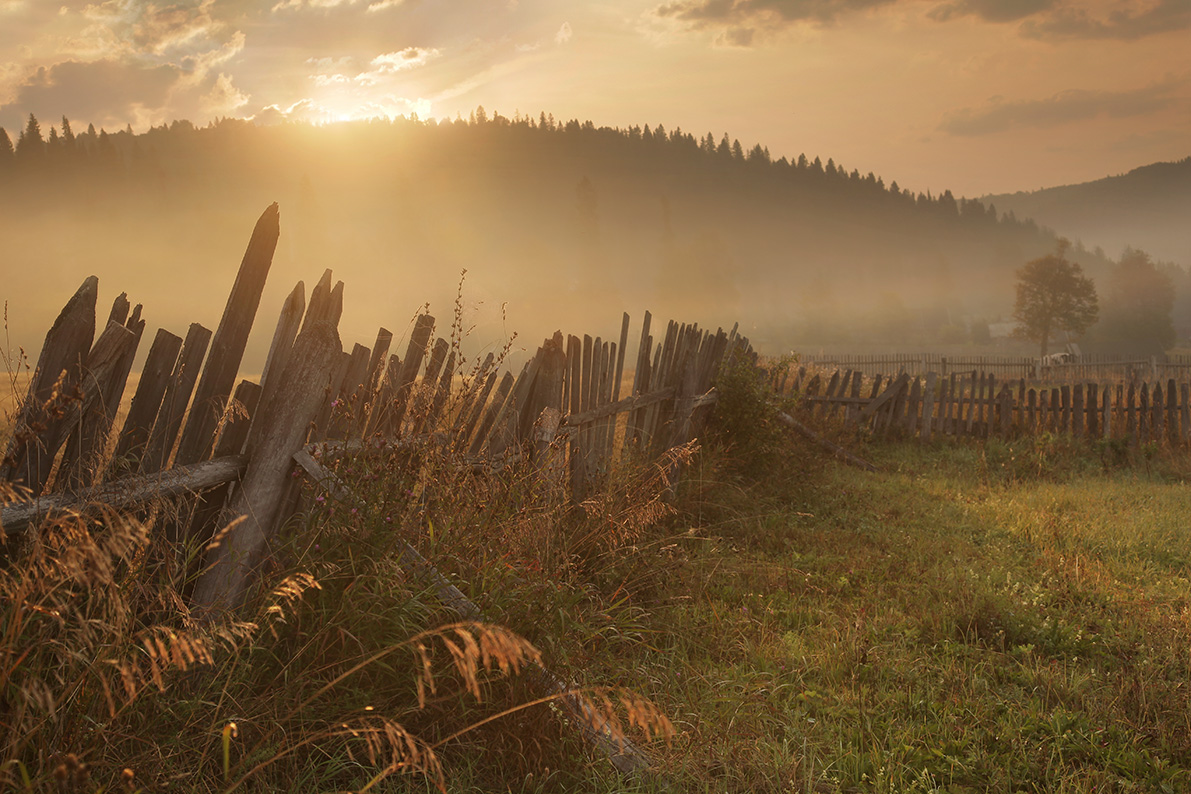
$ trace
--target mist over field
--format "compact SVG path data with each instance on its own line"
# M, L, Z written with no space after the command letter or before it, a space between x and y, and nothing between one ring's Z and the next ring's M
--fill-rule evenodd
M991 339L988 328L1011 318L1015 268L1053 250L1061 233L979 201L902 190L892 178L851 170L815 153L774 154L760 144L648 126L612 129L545 116L508 118L480 110L471 119L448 122L405 120L263 127L230 119L201 128L182 121L141 134L78 132L48 123L37 131L49 139L35 157L18 150L1 161L0 242L8 265L0 292L8 307L10 348L22 347L34 357L45 331L66 299L87 275L99 275L102 307L125 290L150 324L181 333L191 321L215 328L256 216L273 201L281 205L281 237L246 359L249 372L260 367L282 299L299 279L311 288L327 267L345 284L344 341L370 344L380 324L406 337L414 315L428 304L443 334L451 322L462 272L462 322L473 348L500 347L515 331L519 350L558 330L614 336L623 311L726 328L738 321L760 350L770 353L824 349L1016 349L1014 341ZM1088 251L1077 241L1070 255L1095 279L1107 274L1118 251Z

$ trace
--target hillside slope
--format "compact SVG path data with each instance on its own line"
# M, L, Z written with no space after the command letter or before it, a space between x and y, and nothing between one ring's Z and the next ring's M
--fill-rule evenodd
M612 334L622 310L728 324L740 318L763 350L850 344L864 347L964 343L979 320L1009 314L1015 267L1054 248L1054 234L976 201L908 193L876 177L804 156L774 161L765 148L656 128L609 129L575 121L487 116L477 118L456 122L380 121L338 125L259 127L230 119L201 129L183 121L139 135L86 132L0 157L0 234L11 261L35 266L14 268L2 289L14 310L14 339L33 348L66 296L88 273L165 316L147 318L177 330L188 322L216 323L252 219L273 200L282 208L282 239L261 311L271 315L296 279L312 282L328 266L348 285L344 333L368 342L376 329L354 326L354 317L388 317L398 333L426 300L442 319L448 317L460 271L467 268L463 321L486 343L514 329L531 342L558 327L607 323ZM1075 256L1093 276L1105 272L1109 261L1077 247ZM262 356L272 318L258 326L253 348Z
M1186 221L1191 215L1191 156L1180 161L1149 164L1124 174L1080 184L1057 187L1026 193L986 196L983 200L995 203L998 208L1011 210L1021 217L1029 217L1089 246L1100 246L1111 256L1116 256L1127 246L1144 249L1156 258L1186 266L1191 264L1191 225Z

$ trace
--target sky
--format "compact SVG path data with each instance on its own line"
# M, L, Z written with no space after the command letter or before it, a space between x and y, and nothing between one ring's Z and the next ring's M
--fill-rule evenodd
M818 156L910 189L975 196L1087 181L1191 153L1191 0L595 0L157 0L0 0L0 123L14 140L30 112L47 125L67 116L75 128L145 129L182 118L200 125L227 115L269 124L291 119L323 123L378 116L467 117L477 106L506 115L547 113L611 126L650 125L762 144L777 157Z

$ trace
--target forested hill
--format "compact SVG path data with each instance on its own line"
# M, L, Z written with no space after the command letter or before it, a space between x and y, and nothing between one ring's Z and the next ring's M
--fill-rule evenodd
M1144 249L1158 259L1171 261L1187 267L1191 262L1191 156L1180 161L1157 163L1141 167L1124 174L1081 184L1056 187L1037 191L985 197L1003 209L1012 209L1020 216L1028 216L1092 247L1101 246L1113 257L1127 246Z
M1053 233L976 201L912 193L811 154L774 160L764 147L648 126L619 130L543 117L512 119L480 112L472 120L452 122L378 121L335 125L262 127L228 119L201 129L183 121L142 133L73 132L66 121L46 128L31 122L11 150L0 135L1 229L10 269L2 288L20 342L33 347L66 296L89 273L99 274L102 287L144 302L149 323L176 329L193 320L214 327L255 217L272 201L281 203L282 237L262 311L272 313L297 278L311 284L327 266L347 284L345 336L368 340L378 317L398 331L426 300L441 319L449 318L459 272L466 267L463 322L485 341L515 330L530 343L556 328L616 328L621 310L727 324L742 318L753 338L770 351L845 343L894 346L963 343L1012 309L1014 269L1056 247ZM1094 277L1106 271L1108 260L1077 247L1072 254ZM257 327L258 355L270 333Z

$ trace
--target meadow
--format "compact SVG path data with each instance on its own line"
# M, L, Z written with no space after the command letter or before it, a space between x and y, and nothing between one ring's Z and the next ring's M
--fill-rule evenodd
M677 483L648 461L623 467L600 496L576 508L543 493L530 470L477 476L429 453L340 459L335 469L365 508L311 491L302 520L289 526L267 584L236 620L200 625L182 607L186 583L148 540L155 514L61 520L21 547L10 539L0 583L0 705L4 784L26 791L762 791L1181 791L1191 785L1188 577L1186 453L1153 446L1127 447L1047 434L1013 441L877 442L841 428L823 428L879 467L875 475L829 459L777 425L763 382L733 371L720 381L722 400ZM614 718L654 761L651 772L626 779L586 748L557 699L540 697L531 678L537 659ZM410 541L482 609L490 625L461 624L398 565L400 541Z

